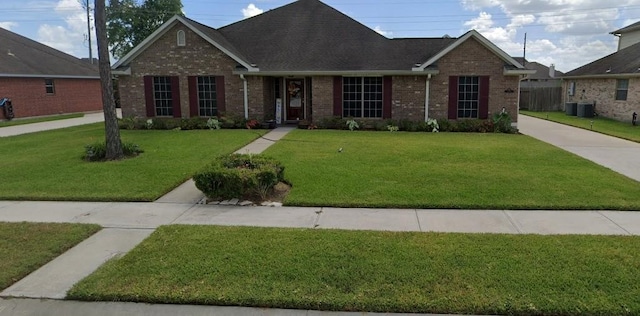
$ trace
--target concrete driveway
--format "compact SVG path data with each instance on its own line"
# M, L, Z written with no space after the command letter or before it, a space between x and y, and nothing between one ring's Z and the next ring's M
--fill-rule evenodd
M0 128L0 137L6 137L19 135L43 131L65 128L75 126L95 123L104 121L104 115L102 111L98 112L87 113L82 117L58 120L27 124L4 127ZM122 118L121 109L116 109L118 118Z
M541 119L531 117L523 115L518 115L518 127L521 133L535 138L553 145L592 161L635 180L640 182L640 144L614 137Z

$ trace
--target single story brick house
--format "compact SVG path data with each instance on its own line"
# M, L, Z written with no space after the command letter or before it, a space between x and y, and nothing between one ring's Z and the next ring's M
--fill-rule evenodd
M0 99L5 98L11 99L15 116L17 118L70 113L97 111L102 110L101 88L98 67L77 58L7 30L0 27ZM4 111L0 110L0 119L5 119Z
M515 124L517 117L520 76L532 73L473 29L458 38L411 38L389 39L318 0L300 0L256 16L216 29L181 16L174 16L112 67L118 78L123 116L148 117L204 117L225 114L265 120L275 119L279 123L292 123L304 119L312 121L335 116L362 119L387 119L424 121L428 118L446 118L454 120L468 118L487 118L503 109L510 113Z
M622 121L631 121L634 112L640 113L640 21L624 28L610 33L619 37L619 43L618 50L614 53L568 72L563 77L564 82L563 87L565 102L594 102L596 112L600 115Z

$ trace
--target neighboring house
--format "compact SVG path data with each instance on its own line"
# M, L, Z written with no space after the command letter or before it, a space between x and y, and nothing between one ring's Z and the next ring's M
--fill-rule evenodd
M625 48L629 47L635 44L640 42L640 21L630 25L623 28L610 33L615 36L619 37L618 42L618 51Z
M631 121L633 112L640 112L640 22L611 33L619 37L619 49L614 53L566 73L564 77L563 89L564 89L565 102L595 102L595 110L599 115L623 121Z
M512 57L518 62L523 65L526 69L535 70L535 73L524 76L521 81L521 88L555 87L561 87L562 75L563 77L565 73L555 70L555 65L546 66L537 62L531 62L522 57Z
M389 39L323 3L316 0L300 0L256 16L216 29L181 16L174 16L112 67L118 78L123 116L150 117L184 117L225 115L236 115L263 120L275 119L279 122L286 123L305 119L313 121L335 116L362 119L400 119L423 121L429 118L485 118L504 109L517 121L519 76L532 73L477 32L471 30L459 38L423 38Z
M12 100L15 118L69 113L95 111L102 109L101 90L98 68L77 58L4 29L0 28L0 99L7 98ZM4 119L4 113L0 110L0 119Z
M535 111L558 111L563 109L562 80L564 73L555 70L554 64L548 67L537 62L531 62L522 57L514 57L514 59L523 65L527 69L531 69L537 71L533 74L530 74L522 78L520 85L520 99L519 103L520 109L525 109Z

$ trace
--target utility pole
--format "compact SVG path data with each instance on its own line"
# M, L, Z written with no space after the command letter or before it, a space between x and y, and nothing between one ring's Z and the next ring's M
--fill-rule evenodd
M87 21L88 37L89 55L90 63L93 64L92 44L91 35L90 13L90 9L89 0L86 0L86 7Z
M90 0L78 0L79 3L86 9L87 25L87 35L89 51L89 59L91 64L95 63L94 62L93 60L92 47L91 24L90 18L91 16Z

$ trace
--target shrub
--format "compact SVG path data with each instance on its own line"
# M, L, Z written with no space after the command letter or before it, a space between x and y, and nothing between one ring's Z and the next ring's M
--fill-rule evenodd
M346 124L346 120L343 119L339 116L332 116L334 117L323 118L319 120L317 124L318 128L325 129L337 129L342 130L347 128Z
M284 181L284 166L275 159L258 155L253 155L232 154L232 155L219 157L193 177L197 188L203 192L208 198L218 198L227 199L245 197L260 196L263 200L270 191L278 182Z
M514 133L518 131L517 130L511 126L511 119L510 115L506 112L502 111L504 112L494 114L492 118L493 128L494 126L494 132L510 133Z
M104 161L106 158L106 142L100 142L85 146L85 153L82 158L86 161ZM122 147L125 158L133 157L138 155L144 152L138 145L131 143L122 143Z
M345 124L351 132L352 131L353 131L360 128L358 122L354 119L348 119Z
M418 129L418 122L404 119L399 121L397 126L401 131L416 132Z
M206 125L209 129L221 129L221 123L217 118L213 117L207 120Z
M195 117L191 118L187 118L181 119L180 124L180 128L183 130L192 130L203 129L207 129L207 119L205 118L198 117Z

